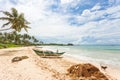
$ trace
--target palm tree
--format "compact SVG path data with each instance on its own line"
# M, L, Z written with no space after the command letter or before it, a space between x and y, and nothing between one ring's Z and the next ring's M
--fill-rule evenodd
M5 17L0 17L0 20L5 20L8 22L4 24L3 23L2 28L8 25L10 25L10 27L6 29L1 29L0 31L9 30L9 29L13 29L18 32L22 31L20 30L24 28L27 33L27 28L31 28L30 27L26 25L31 24L24 18L24 14L23 13L19 14L18 15L18 11L14 8L11 8L12 13L11 11L11 13L7 11L0 11L5 15L7 16Z

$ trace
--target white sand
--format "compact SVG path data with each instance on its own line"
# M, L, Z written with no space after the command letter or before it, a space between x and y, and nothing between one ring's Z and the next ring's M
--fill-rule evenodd
M69 76L66 75L67 71L67 70L71 65L79 63L84 63L82 62L81 62L69 57L67 57L63 55L63 58L41 58L35 54L32 50L33 47L22 47L20 48L14 48L4 49L0 49L0 80L71 80ZM111 69L105 72L108 76L110 79L111 80L115 80L116 77L118 79L116 80L120 80L120 73L115 74L113 73L117 72ZM27 56L30 58L26 59L25 59L21 61L12 63L11 60L15 57L17 56Z

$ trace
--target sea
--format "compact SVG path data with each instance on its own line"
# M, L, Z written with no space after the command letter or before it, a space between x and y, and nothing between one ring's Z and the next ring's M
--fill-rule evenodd
M67 52L64 54L75 58L76 59L82 60L85 61L89 61L94 63L98 63L102 65L107 65L112 66L116 68L120 68L120 46L116 45L103 45L105 46L101 45L82 45L78 46L44 46L44 48L50 49L56 51L54 50L58 51L57 50L60 52Z

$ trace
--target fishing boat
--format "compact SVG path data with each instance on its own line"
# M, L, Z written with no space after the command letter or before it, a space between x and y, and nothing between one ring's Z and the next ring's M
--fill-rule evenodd
M33 49L33 50L37 55L42 56L60 56L64 54L66 52L57 52L59 51L55 52L46 50L46 51L39 50Z

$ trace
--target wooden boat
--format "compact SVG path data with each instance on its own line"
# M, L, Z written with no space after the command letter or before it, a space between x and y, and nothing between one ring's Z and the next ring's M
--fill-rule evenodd
M66 52L59 52L47 51L42 51L33 49L33 50L37 55L42 56L60 56L64 54Z

